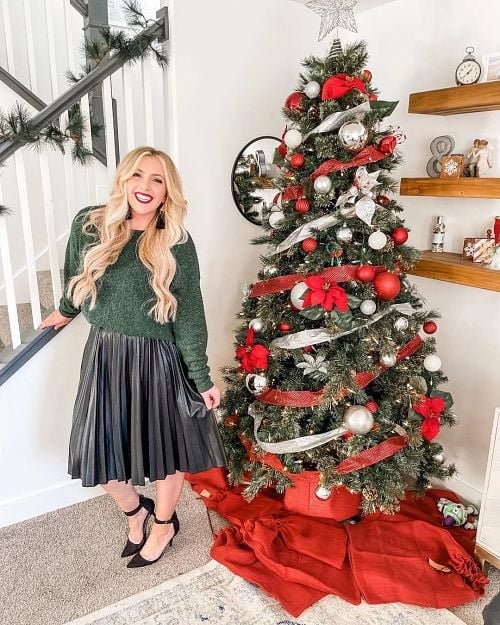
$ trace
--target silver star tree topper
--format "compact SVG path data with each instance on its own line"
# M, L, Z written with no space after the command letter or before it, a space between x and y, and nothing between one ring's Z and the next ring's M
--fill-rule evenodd
M340 27L349 30L353 32L357 32L357 28L353 10L354 6L357 4L358 0L309 0L305 5L321 16L321 26L318 41L320 41L336 28Z

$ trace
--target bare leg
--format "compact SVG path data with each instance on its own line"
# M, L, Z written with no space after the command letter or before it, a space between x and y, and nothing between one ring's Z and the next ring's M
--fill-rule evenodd
M113 499L121 511L126 512L133 510L138 506L139 500L138 494L131 482L126 482L113 480L101 486ZM141 542L143 535L143 527L144 521L148 512L142 507L133 517L127 517L129 525L129 540L137 544Z
M171 518L181 494L185 474L181 472L177 472L173 475L169 475L163 480L156 481L157 500L155 513L158 520L167 520ZM153 523L150 534L141 552L142 557L148 560L154 560L159 557L174 534L174 528L172 524L162 525Z

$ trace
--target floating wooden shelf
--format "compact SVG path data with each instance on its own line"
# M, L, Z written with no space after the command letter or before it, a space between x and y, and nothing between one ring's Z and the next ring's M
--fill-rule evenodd
M475 287L495 291L500 291L500 271L491 270L486 268L480 264L465 260L463 260L460 254L450 253L433 253L429 251L424 251L420 261L407 273L413 275Z
M500 80L481 83L473 85L447 88L410 94L408 112L412 113L444 115L500 110Z
M402 178L400 186L400 194L412 196L433 196L495 199L500 197L500 178Z

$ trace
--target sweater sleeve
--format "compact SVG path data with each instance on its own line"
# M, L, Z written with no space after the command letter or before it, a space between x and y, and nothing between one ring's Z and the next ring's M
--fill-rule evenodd
M172 248L177 264L176 273L171 288L172 292L177 299L178 307L175 321L171 322L175 343L186 366L189 378L193 381L198 391L203 392L210 389L213 385L209 375L208 359L206 353L208 336L200 284L199 266L196 251L193 241L189 235L188 241Z
M59 305L59 311L63 316L71 318L75 317L81 310L75 307L72 301L67 295L67 289L70 279L80 273L81 255L83 236L82 228L84 220L89 208L85 208L78 212L74 218L71 227L69 239L66 247L64 267L64 280L63 293Z

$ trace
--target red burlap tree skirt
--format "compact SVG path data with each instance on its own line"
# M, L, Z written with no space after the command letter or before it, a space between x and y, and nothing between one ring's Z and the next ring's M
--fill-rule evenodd
M215 510L232 524L218 532L211 553L212 557L240 576L256 584L279 601L288 612L295 617L326 594L334 594L354 604L360 603L361 599L373 604L399 602L436 608L447 608L474 600L481 596L488 581L472 557L475 532L457 527L448 529L443 527L435 502L441 497L459 501L451 491L433 489L422 499L415 499L409 494L396 515L372 514L356 524L344 523L314 515L314 509L307 515L286 509L282 498L272 491L259 494L250 504L241 497L242 488L229 488L223 469L214 469L186 477L208 508ZM449 572L438 571L429 564L429 559L448 568Z

